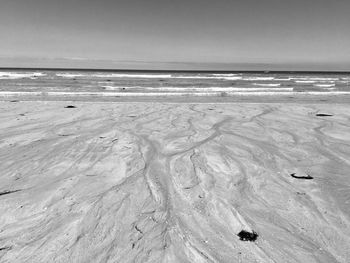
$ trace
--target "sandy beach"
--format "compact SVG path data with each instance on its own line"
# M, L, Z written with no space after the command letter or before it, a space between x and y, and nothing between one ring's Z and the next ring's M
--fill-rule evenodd
M179 0L175 1L49 0L0 0L0 170L0 263L350 263L350 1L311 1L243 0L229 1Z
M350 104L246 103L138 103L26 101L1 101L0 110L0 262L311 262L350 262ZM255 235L255 239L250 241L239 236L242 230Z

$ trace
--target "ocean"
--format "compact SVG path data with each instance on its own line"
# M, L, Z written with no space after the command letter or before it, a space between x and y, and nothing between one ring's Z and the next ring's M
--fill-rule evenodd
M167 96L184 97L195 96L224 97L237 96L269 96L273 95L290 96L306 95L321 96L350 95L350 73L336 73L304 72L300 73L286 72L199 72L125 71L49 70L0 70L0 96L19 96L23 95L36 96L74 96L131 97L144 96L148 97Z

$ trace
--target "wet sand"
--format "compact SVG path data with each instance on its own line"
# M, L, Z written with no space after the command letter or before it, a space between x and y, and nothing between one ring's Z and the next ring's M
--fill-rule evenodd
M0 262L326 262L350 262L350 104L251 103L202 104L79 102L2 101L0 108Z

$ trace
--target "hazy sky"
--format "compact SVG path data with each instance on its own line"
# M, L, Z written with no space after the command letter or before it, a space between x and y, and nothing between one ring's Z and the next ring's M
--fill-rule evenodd
M207 0L46 0L0 0L0 66L8 66L9 64L42 66L99 65L99 67L117 67L122 64L139 65L152 68L151 64L161 65L173 65L180 68L184 65L207 65L204 67L229 67L234 64L282 65L295 65L299 67L318 66L332 69L345 68L350 69L350 0L344 0Z

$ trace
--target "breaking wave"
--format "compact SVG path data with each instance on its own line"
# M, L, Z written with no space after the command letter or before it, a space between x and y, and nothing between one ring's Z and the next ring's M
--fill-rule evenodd
M334 84L314 84L314 86L318 87L322 87L326 88L333 87L336 85Z
M46 76L46 74L40 72L28 73L9 72L8 72L0 72L0 79L20 79L27 78L34 79L39 77Z
M274 87L278 87L282 84L278 83L254 83L251 85L258 86L265 86Z
M145 91L162 91L166 92L170 91L191 92L195 91L196 92L246 92L267 91L293 91L293 88L285 87L287 88L251 88L229 87L208 87L210 88L202 87L187 87L183 88L177 87L153 87L135 86L131 87L119 86L101 86L107 90L127 90L131 91L134 89L141 89Z

